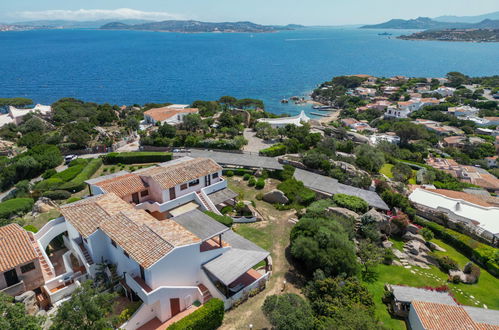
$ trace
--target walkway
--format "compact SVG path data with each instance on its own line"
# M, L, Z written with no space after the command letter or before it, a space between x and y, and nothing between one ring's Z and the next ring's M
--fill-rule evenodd
M184 153L175 153L174 156L185 156L210 158L222 165L234 166L248 168L258 169L260 168L272 170L280 170L284 167L278 162L277 158L265 157L259 156L255 154L214 151L192 149L188 152Z
M199 308L193 305L192 306L176 315L168 320L162 323L158 318L155 318L145 324L137 329L138 330L164 330L168 328L169 326L185 317L193 312Z
M251 152L258 153L260 150L265 149L273 145L274 144L270 142L266 142L260 138L257 137L255 132L250 128L246 128L243 133L244 139L248 140L248 144L243 147L243 150L246 151Z

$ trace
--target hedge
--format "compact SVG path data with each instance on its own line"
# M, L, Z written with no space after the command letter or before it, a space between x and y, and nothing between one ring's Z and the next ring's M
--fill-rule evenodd
M343 194L335 194L333 197L333 201L339 206L353 211L359 213L364 213L368 211L369 209L369 204L363 199L359 197Z
M280 156L286 154L287 148L285 145L281 144L277 144L275 145L265 149L260 150L259 153L262 156L273 157Z
M211 330L219 328L222 324L224 316L224 304L222 300L215 298L211 299L194 312L183 318L179 321L174 323L167 328L170 330Z
M29 211L33 208L34 203L33 199L29 198L14 198L16 199L11 199L7 201L0 203L0 218L7 219L14 215L17 215L25 213Z
M71 197L71 193L65 190L55 190L51 191L46 191L41 195L44 197L46 197L52 200L65 200Z
M306 206L313 202L316 198L316 193L313 191L305 187L303 183L293 178L290 178L280 183L277 187L277 189L281 190L286 196L290 201L292 203L297 203Z
M84 181L90 179L95 172L102 166L102 159L92 159L78 175L69 182L65 183L58 187L61 190L66 190L74 193L80 191L84 189L86 185Z
M39 182L35 184L34 189L36 190L43 191L52 190L57 188L62 184L65 182L62 179L58 178L49 178L47 179Z
M499 266L496 261L497 256L499 253L498 249L479 242L466 235L445 227L433 222L425 220L419 217L415 217L414 223L428 228L432 230L437 238L441 239L448 244L452 246L457 250L470 259L474 261L490 272L494 277L499 277Z
M128 152L118 153L114 152L103 156L103 160L104 164L138 164L147 163L164 162L168 161L172 159L172 153L162 152Z
M55 174L50 178L58 178L65 182L67 182L71 180L75 177L85 168L85 164L80 164L82 165L77 165L69 167L65 170Z
M205 211L204 213L219 222L228 227L231 227L233 223L233 219L231 217L224 215L219 215L211 211Z

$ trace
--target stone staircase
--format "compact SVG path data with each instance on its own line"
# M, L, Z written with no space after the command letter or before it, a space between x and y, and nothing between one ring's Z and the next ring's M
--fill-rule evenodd
M202 284L199 284L198 287L200 290L202 294L202 303L204 304L209 301L209 300L213 298L207 287Z
M32 244L38 257L42 270L43 276L46 281L55 277L55 275L49 265L47 261L42 253L38 244L34 238L32 234L29 235Z
M207 198L209 197L205 197L206 195L201 191L197 191L196 193L202 202L204 207L208 210L217 214L220 214L217 208L215 207L213 207L211 202L207 201Z
M94 263L91 256L89 254L86 248L83 243L79 243L79 246L85 258L85 261L90 265L92 265Z

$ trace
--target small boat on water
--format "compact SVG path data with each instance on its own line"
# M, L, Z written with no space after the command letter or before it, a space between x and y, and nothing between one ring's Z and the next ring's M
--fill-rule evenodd
M311 108L322 111L329 110L333 110L333 107L331 106L320 106L316 105Z
M377 34L380 36L390 36L393 34L386 32L382 33Z

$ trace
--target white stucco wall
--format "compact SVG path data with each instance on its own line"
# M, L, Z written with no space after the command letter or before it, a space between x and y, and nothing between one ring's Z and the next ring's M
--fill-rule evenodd
M408 320L410 327L411 330L425 330L413 306L411 305L410 309L409 314Z

